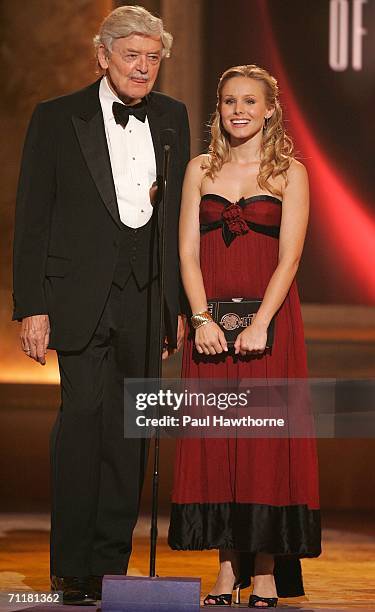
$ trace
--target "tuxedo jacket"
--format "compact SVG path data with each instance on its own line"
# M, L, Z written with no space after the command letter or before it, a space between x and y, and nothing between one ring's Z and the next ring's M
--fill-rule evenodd
M111 287L120 244L121 225L99 97L99 80L83 90L37 105L31 119L24 147L17 198L14 249L14 306L13 319L39 314L48 314L51 322L50 347L63 351L80 350L88 343L98 323ZM185 104L160 93L152 92L147 96L147 114L155 152L157 176L162 174L163 154L161 136L162 130L173 129L176 133L170 164L167 208L165 285L165 300L168 318L172 325L171 340L175 340L180 291L178 249L178 223L182 183L186 165L189 159L189 127Z

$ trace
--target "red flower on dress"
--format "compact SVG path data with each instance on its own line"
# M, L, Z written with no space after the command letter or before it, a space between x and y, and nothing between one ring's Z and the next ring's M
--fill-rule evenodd
M225 223L232 234L239 235L248 233L249 229L248 225L246 221L243 216L243 210L239 203L232 203L227 205L223 211L222 216Z

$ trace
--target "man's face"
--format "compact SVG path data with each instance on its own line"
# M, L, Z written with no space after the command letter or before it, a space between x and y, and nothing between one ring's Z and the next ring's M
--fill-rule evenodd
M118 96L127 104L136 104L151 91L157 77L160 66L162 51L162 43L160 37L153 37L136 34L124 38L116 39L113 43L111 51L106 51L105 46L100 46L98 52L98 60L101 67L105 71L111 87Z

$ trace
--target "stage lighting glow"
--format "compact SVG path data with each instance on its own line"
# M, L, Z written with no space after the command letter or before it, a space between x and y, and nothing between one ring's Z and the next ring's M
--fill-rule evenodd
M344 278L362 298L375 304L375 220L368 205L359 197L355 195L345 180L320 148L308 125L299 107L283 66L272 29L266 1L258 0L259 11L262 15L265 38L270 49L274 70L282 89L283 98L292 118L293 128L303 148L304 162L308 169L314 196L312 211L312 219L318 221L322 238L329 246L328 252L330 261L325 262L334 270L336 277Z

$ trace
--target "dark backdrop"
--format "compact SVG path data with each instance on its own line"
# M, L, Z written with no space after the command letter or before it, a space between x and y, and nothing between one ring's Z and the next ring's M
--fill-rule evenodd
M225 69L235 64L255 63L269 70L279 81L287 128L295 142L299 157L308 167L311 185L311 218L305 251L299 274L301 297L306 302L369 304L375 303L375 235L373 181L375 124L373 118L375 99L374 77L375 73L375 0L369 0L360 7L358 0L350 0L339 2L324 0L305 1L295 0L233 0L226 2L205 0L204 107L206 122L215 107L217 80ZM334 3L339 9L346 5L348 12L348 68L338 71L329 65L330 11L335 9ZM362 12L362 27L368 31L359 38L363 57L361 69L354 69L352 65L353 42L352 35L355 3Z

